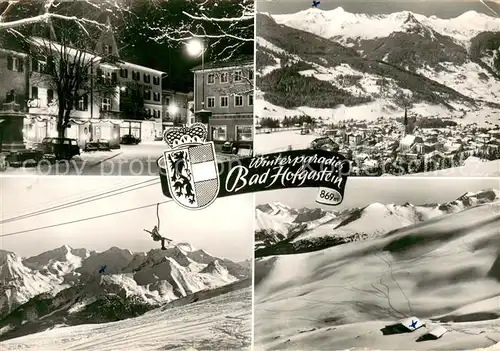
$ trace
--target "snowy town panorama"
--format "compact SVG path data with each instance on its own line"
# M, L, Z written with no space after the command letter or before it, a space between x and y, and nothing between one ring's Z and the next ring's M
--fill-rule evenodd
M404 175L469 176L498 176L500 172L500 102L500 16L489 3L457 2L445 7L439 2L386 2L371 3L365 7L345 2L315 2L312 7L279 8L268 2L262 1L256 16L256 150L260 154L290 149L318 148L338 151L352 161L351 174L363 176Z
M47 12L43 2L13 3L5 8L0 3L0 15L7 20L0 29L0 171L7 174L110 175L158 175L157 160L168 147L163 139L166 130L177 127L188 127L195 123L203 123L207 130L207 141L213 141L218 161L236 159L251 152L253 145L253 44L245 39L251 35L253 41L253 25L249 28L250 16L242 17L230 25L204 30L203 23L210 27L209 20L184 22L191 16L199 16L201 10L192 3L182 4L124 1L117 5L114 1L58 2ZM213 11L217 10L217 16L235 16L246 10L228 1L216 9L205 6L203 16L217 20ZM152 14L162 20L151 20ZM204 33L198 35L194 28Z
M440 171L445 175L448 169L450 175L463 167L471 167L485 166L498 171L498 163L489 161L500 160L500 126L479 126L475 123L464 125L448 119L409 117L406 111L403 117L390 119L381 117L373 121L349 120L327 124L307 116L285 116L282 122L271 118L256 118L256 131L259 144L265 144L265 152L276 152L287 150L312 148L337 152L351 161L351 176L374 176L419 174Z

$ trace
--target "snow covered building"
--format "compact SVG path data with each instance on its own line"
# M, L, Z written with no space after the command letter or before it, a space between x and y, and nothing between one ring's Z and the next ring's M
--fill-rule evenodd
M56 50L69 56L85 55L87 62L92 61L89 65L90 81L107 81L114 91L109 95L93 93L92 89L81 96L71 108L69 124L65 131L67 137L77 139L82 147L90 140L107 139L112 147L119 146L120 136L131 133L144 141L153 140L157 134L156 129L161 128L162 111L161 84L164 72L121 60L112 29L102 33L93 52L84 52L66 45L58 44L57 36L50 21L45 24L47 37L34 30L32 40L36 45L62 48ZM53 65L57 57L34 57L19 49L0 48L0 110L21 113L23 117L0 124L0 129L4 129L4 134L19 134L15 149L27 144L40 142L44 137L57 135L58 95L47 79L47 66ZM140 113L131 113L124 108L124 102L131 97L130 87L134 84L140 94L141 106ZM3 149L14 148L6 144L4 139Z
M254 93L253 89L254 69L253 56L249 57L244 57L231 61L205 63L203 66L198 66L192 69L194 76L194 107L196 112L203 109L212 111L212 115L209 122L209 137L216 145L220 145L227 141L233 141L244 147L253 145L253 107Z

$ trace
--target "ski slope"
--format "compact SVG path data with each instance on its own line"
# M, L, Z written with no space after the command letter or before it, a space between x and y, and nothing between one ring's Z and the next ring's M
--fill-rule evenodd
M191 350L207 349L214 350L228 350L249 349L251 341L252 287L247 287L214 298L168 309L162 308L150 312L140 317L106 324L83 325L71 327L63 327L19 338L13 339L0 343L0 350L4 351L15 350L39 350L43 351L66 350L80 351L93 350L105 351L118 350Z
M267 257L256 261L255 314L255 349L324 350L467 350L491 347L500 341L500 204L496 202L479 206L457 213L433 219L369 240L350 243L311 253ZM384 336L380 329L403 318L413 316L420 318L429 326L410 333ZM441 339L416 343L416 339L438 325L444 326L448 331Z

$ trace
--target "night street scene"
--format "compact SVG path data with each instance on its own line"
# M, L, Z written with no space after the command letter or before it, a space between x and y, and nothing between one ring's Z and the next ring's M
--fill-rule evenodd
M218 163L251 155L253 148L253 89L254 1L166 1L112 0L62 1L45 0L18 2L0 1L0 174L81 175L158 175L157 159L169 148L163 139L164 132L173 127L187 127L201 121L207 128L207 141L214 141Z

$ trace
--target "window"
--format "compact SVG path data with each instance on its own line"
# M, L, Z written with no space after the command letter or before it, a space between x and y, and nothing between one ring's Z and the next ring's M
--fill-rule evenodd
M155 117L157 118L161 118L161 111L159 110L155 110Z
M220 107L228 107L229 105L229 101L228 96L221 96L220 99Z
M160 85L160 78L161 77L155 76L153 78L153 84L156 85Z
M32 86L31 89L31 99L38 99L38 87L34 86Z
M208 74L207 84L214 84L215 82L215 75L213 73L209 73L211 74Z
M132 71L132 79L138 81L140 80L140 73L138 72Z
M153 97L154 101L160 101L160 93L156 92L153 94Z
M252 70L249 70L248 73L248 78L251 82L254 78L254 75Z
M112 79L111 72L106 72L105 74L105 78L108 83L111 82Z
M48 89L47 92L47 103L49 104L53 102L54 100L54 91L52 89Z
M109 98L103 98L102 101L102 110L105 111L110 111L111 109L111 99Z
M121 68L120 71L120 77L123 78L128 78L128 69L125 69Z
M111 75L111 79L113 83L117 83L117 74L116 72L112 72Z
M9 55L7 58L7 66L8 70L13 71L19 72L23 72L23 60L22 58L14 57Z
M151 91L149 90L145 90L144 93L144 99L147 100L151 100Z
M254 96L253 94L249 94L248 97L248 106L253 106L253 100Z
M31 63L31 67L33 72L37 72L41 71L39 69L39 61L37 59L33 58L32 57Z
M243 96L239 95L235 95L234 98L234 105L237 106L243 106Z
M234 128L236 128L235 132L237 141L252 141L253 137L253 133L252 126L240 125L238 125Z
M227 83L228 81L228 73L226 72L222 73L221 72L220 78L220 82L223 83Z
M235 82L239 82L242 81L242 72L240 71L236 71L234 74L234 80Z
M88 99L87 95L83 95L78 101L77 108L77 110L82 111L86 111L88 108ZM110 110L110 107L109 108Z
M110 46L106 44L103 44L102 47L104 55L109 55L111 50L110 51Z
M214 141L226 141L227 139L227 127L225 126L212 126L212 136Z
M215 97L207 97L207 107L210 108L214 108L215 106Z
M151 79L151 78L150 74L143 74L143 77L144 83L150 83Z

